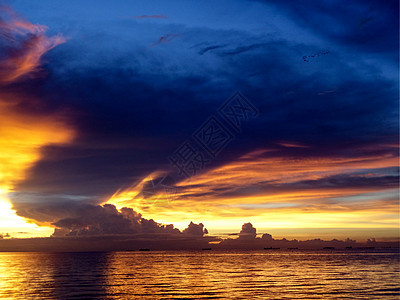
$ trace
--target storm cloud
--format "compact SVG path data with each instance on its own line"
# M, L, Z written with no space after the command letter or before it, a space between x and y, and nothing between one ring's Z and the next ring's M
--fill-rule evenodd
M189 235L202 236L209 233L202 223L196 224L192 222L182 232L171 224L169 225L163 225L156 222L152 219L143 218L140 214L136 212L131 208L124 207L118 210L113 204L105 204L101 206L87 205L80 205L76 207L74 211L68 210L72 217L60 219L52 224L56 227L54 236L82 236L105 235L132 234L185 234Z
M28 115L45 115L63 110L64 124L72 123L77 132L73 141L42 146L40 159L29 167L29 174L17 183L9 197L17 214L41 224L52 224L72 235L152 232L174 234L178 230L147 219L145 214L167 218L170 210L184 208L186 213L201 217L211 204L216 214L229 215L232 206L236 213L248 214L249 206L261 203L238 203L240 197L273 196L282 192L306 193L313 208L326 209L324 203L354 204L348 197L347 190L354 189L359 193L392 192L398 179L398 112L398 69L397 5L393 0L384 3L356 1L351 7L340 1L334 4L328 1L283 2L273 1L234 1L236 5L228 5L226 1L215 5L229 10L223 15L206 8L199 10L174 2L162 11L149 3L146 10L127 12L119 2L108 12L100 5L81 4L76 1L63 4L54 12L57 21L48 16L50 1L43 1L34 8L15 3L14 8L35 22L47 25L50 38L45 39L42 27L16 29L26 31L26 39L10 42L10 30L2 30L1 43L14 60L21 61L32 51L44 59L33 59L32 72L42 68L43 74L33 80L15 83L7 89L40 98L40 105L20 105ZM238 89L259 110L259 115L242 123L240 132L222 120L235 138L189 182L171 166L168 157L212 116L220 116L217 109ZM103 205L114 195L124 191L132 191L153 172L163 172L177 179L171 184L178 189L172 201L160 207L151 204L149 199L130 198L133 209ZM329 192L335 190L334 196L321 200L309 195L310 190ZM206 233L200 225L192 224L185 232L196 235ZM305 200L289 199L291 207L304 207ZM392 208L392 198L382 197L385 204ZM5 74L14 74L9 66L4 65ZM275 200L265 209L280 207ZM327 166L328 172L323 174L318 165ZM210 180L203 180L202 174L208 174ZM285 181L285 173L294 175ZM312 57L306 63L302 57ZM360 164L353 168L355 160ZM344 166L337 169L335 163ZM127 14L135 17L123 18Z

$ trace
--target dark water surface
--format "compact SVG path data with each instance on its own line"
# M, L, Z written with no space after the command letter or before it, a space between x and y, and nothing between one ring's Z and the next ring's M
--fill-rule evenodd
M400 299L399 254L390 250L365 252L357 251L302 251L268 250L251 252L217 251L192 252L188 251L173 252L169 251L132 252L58 253L0 253L0 299L7 299Z

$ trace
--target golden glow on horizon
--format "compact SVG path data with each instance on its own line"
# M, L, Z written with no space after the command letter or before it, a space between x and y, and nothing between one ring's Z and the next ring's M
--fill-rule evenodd
M358 158L291 159L278 157L265 158L260 156L267 151L256 151L248 154L233 162L189 179L178 184L179 192L174 195L172 201L166 201L169 197L163 193L144 199L140 193L143 182L158 176L154 173L130 189L119 191L107 201L119 207L130 207L148 217L165 224L173 223L177 228L184 229L190 221L203 223L212 231L239 229L244 222L252 222L255 227L264 228L395 228L398 224L398 204L381 194L376 194L373 200L354 201L348 200L367 196L371 193L382 192L394 194L397 189L381 189L365 186L361 188L328 186L321 188L298 188L291 190L279 187L279 184L289 184L299 181L316 180L329 176L377 168L397 166L398 159L389 155ZM272 186L278 184L278 187L267 190L257 184L264 181L270 181ZM245 183L248 189L243 192L233 192L241 189ZM363 177L374 176L365 171Z
M43 237L48 236L53 233L54 229L49 227L43 226L39 226L33 223L29 223L23 218L16 215L10 203L7 198L7 193L3 188L0 192L0 234L4 235L8 233L13 237L19 237L19 238L35 236L36 237Z
M39 101L24 94L18 94L14 91L5 92L0 93L0 228L0 234L15 232L18 237L27 236L49 236L53 229L46 227L40 227L23 218L16 215L9 200L8 194L14 191L16 184L28 177L28 171L41 157L41 149L48 145L69 143L72 139L74 134L72 129L68 128L62 116L58 114L44 115L24 112L19 107L35 107L40 105ZM51 49L65 41L61 36L47 37L44 34L46 27L41 25L34 25L20 18L10 9L3 6L0 11L6 13L6 17L0 25L0 31L8 33L2 37L12 44L16 38L24 37L24 41L20 49L13 49L13 55L0 61L0 87L16 81L38 69L42 55Z
M48 117L36 117L17 112L11 107L2 106L0 113L0 182L2 193L0 200L3 210L1 214L0 233L5 231L10 232L22 227L31 228L37 228L37 226L26 222L23 218L16 216L8 199L7 194L13 191L14 185L26 178L27 172L41 157L40 151L43 146L53 144L66 143L71 140L73 134L72 130L68 129L56 116Z

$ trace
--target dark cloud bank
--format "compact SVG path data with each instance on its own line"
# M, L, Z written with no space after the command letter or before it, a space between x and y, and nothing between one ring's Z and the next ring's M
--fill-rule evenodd
M191 224L182 232L170 225L161 225L145 218L128 207L119 211L112 205L99 206L117 190L128 186L157 169L169 169L167 157L211 115L236 89L241 91L260 109L260 117L246 124L241 134L210 168L221 165L256 149L271 149L280 140L295 141L309 146L303 150L279 149L279 156L301 159L309 157L367 157L373 154L397 156L398 132L398 76L386 73L367 61L372 57L380 64L398 65L397 2L371 2L372 10L364 2L356 1L352 7L341 1L334 5L323 1L287 2L259 1L271 5L302 28L327 42L329 53L306 64L301 57L321 52L321 46L307 41L299 42L294 39L212 28L200 28L186 24L156 28L162 35L154 48L146 40L138 45L128 42L113 50L114 42L121 40L118 34L86 27L81 28L86 39L75 38L48 54L44 69L47 76L6 87L8 92L23 91L42 100L40 108L22 103L23 109L34 115L52 112L67 106L70 118L80 132L73 145L43 148L43 159L30 170L31 176L19 184L12 196L13 205L19 215L40 222L53 222L57 229L51 238L13 240L0 235L0 250L52 250L56 251L164 249L199 249L211 247L215 249L261 249L271 247L289 248L358 247L353 241L298 241L276 240L267 234L258 239L252 224L246 223L237 238L224 240L206 235L207 231L202 224ZM322 179L317 182L301 181L297 185L316 185L337 184L392 187L398 180L398 169L395 175L352 181L339 177ZM135 18L165 18L160 15L143 15ZM138 32L146 28L135 25ZM347 31L340 31L344 23Z
M301 57L319 53L323 47L308 40L298 41L291 35L256 34L248 31L226 30L210 27L202 28L189 24L153 24L158 35L164 37L171 32L183 35L153 47L147 39L131 42L120 37L132 20L117 18L114 31L81 22L80 32L85 35L84 40L76 36L47 54L45 66L46 77L8 87L42 99L41 112L48 112L67 107L75 127L80 131L74 143L64 146L54 146L43 148L43 158L30 170L31 176L19 184L12 196L12 203L18 215L41 222L54 222L69 217L69 208L77 202L94 205L103 203L117 190L129 186L156 170L171 170L167 157L205 121L235 90L240 90L260 111L259 117L246 123L243 130L222 154L208 166L209 169L222 165L256 149L275 149L278 141L286 140L308 145L303 149L279 148L279 156L302 160L311 157L368 157L372 155L397 156L398 132L398 76L377 67L388 65L398 66L397 3L388 0L391 5L372 1L370 5L360 1L350 7L343 1L338 3L310 1L299 3L295 2L259 1L266 4L266 13L273 5L281 16L293 21L296 27L322 39L330 52L306 64ZM136 23L131 34L143 37L148 29L144 23ZM381 178L370 178L368 184L384 186ZM24 109L35 115L37 110L25 105ZM139 18L162 17L157 15L144 15ZM372 57L377 63L368 63Z
M318 239L304 241L281 239L275 239L269 234L264 234L258 238L256 230L251 223L245 223L236 238L223 239L215 236L207 236L208 232L202 223L198 224L191 222L185 230L181 231L172 225L162 225L151 219L146 219L130 208L125 207L118 210L114 205L106 204L102 206L85 205L78 208L67 218L62 219L52 224L57 227L51 237L45 238L13 239L8 236L0 235L0 251L130 251L143 249L160 250L233 250L237 249L246 250L303 249L362 249L367 247L386 248L395 248L399 246L398 242L376 242L373 238L364 243L358 243L354 240L348 239L343 241L334 239L330 241L325 241Z

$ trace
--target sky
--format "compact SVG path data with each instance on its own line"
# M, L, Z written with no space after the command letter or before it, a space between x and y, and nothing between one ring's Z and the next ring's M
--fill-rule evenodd
M203 225L211 236L238 233L243 224L250 222L260 233L268 232L280 237L307 237L326 236L360 238L395 238L399 236L399 113L398 1L247 1L243 0L199 1L115 1L106 3L95 1L7 1L0 1L0 233L2 237L28 237L138 233L194 232L204 236Z

